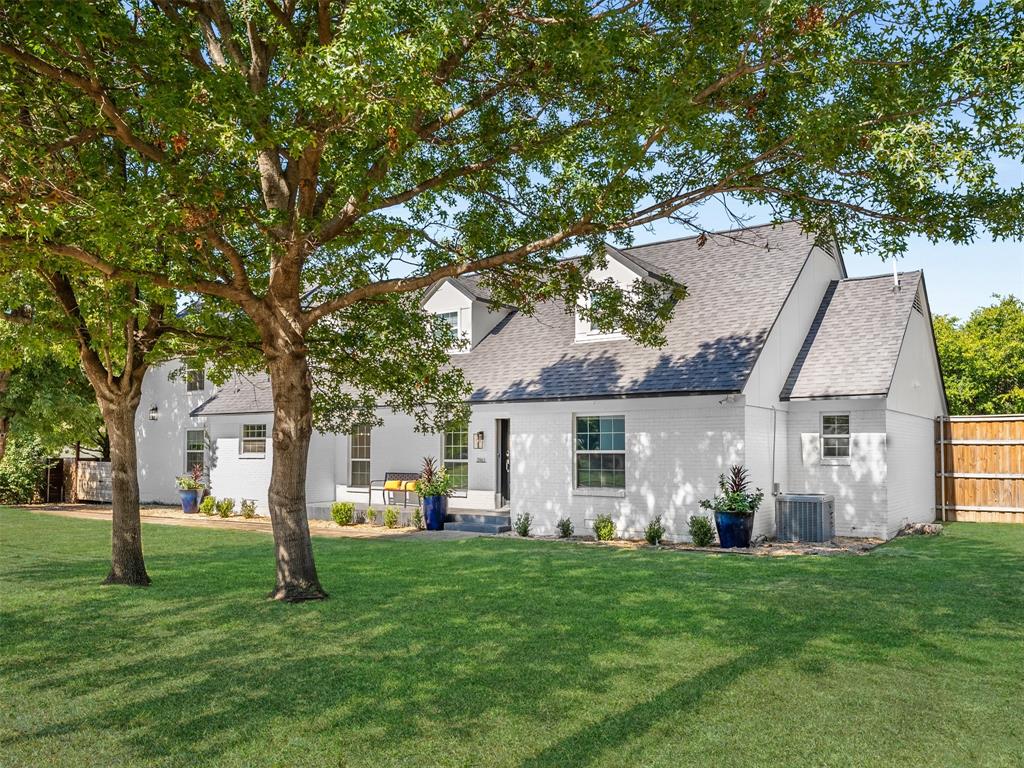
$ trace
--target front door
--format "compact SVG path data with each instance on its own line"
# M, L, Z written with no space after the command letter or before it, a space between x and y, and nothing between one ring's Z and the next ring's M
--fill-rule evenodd
M508 507L510 502L510 462L509 419L497 419L497 442L498 492L500 508Z

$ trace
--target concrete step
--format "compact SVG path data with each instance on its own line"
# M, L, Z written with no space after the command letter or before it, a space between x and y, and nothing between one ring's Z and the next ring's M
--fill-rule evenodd
M508 514L496 513L466 512L449 512L445 518L446 523L465 523L503 526L511 526L511 518Z
M497 524L466 522L446 522L444 530L449 531L459 531L480 533L492 535L507 532L511 530L511 526L507 524Z

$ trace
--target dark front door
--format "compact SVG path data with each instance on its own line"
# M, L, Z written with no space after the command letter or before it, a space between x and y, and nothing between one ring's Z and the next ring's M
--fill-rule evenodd
M510 500L509 480L510 474L509 419L497 419L497 452L499 507L508 507Z

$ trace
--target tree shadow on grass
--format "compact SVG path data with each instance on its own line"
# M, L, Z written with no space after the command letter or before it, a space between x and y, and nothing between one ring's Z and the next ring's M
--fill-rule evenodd
M102 558L21 562L3 578L8 591L26 594L4 613L5 640L0 672L35 702L56 705L37 724L23 726L4 743L28 750L41 739L104 731L140 763L159 764L294 762L307 751L354 764L413 763L519 763L525 766L585 765L615 755L658 724L713 705L713 696L781 665L797 665L821 675L831 666L911 652L932 654L938 663L975 664L970 637L1020 629L1024 609L1019 596L1022 550L983 537L901 542L889 548L900 553L859 558L756 560L498 540L447 542L316 541L321 577L334 597L326 603L288 606L262 601L273 556L269 541L248 536L147 527L147 555L155 585L147 590L120 590L86 585ZM506 756L488 726L518 746ZM692 664L679 666L665 653L692 654ZM595 712L580 722L579 702L590 702ZM31 591L43 591L49 604L32 604ZM60 703L82 698L87 704L62 711Z

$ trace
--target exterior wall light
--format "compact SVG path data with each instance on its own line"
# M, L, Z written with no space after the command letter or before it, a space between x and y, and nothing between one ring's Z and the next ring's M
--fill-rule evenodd
M148 416L149 420L156 421L159 419L159 412L158 408L155 404L149 409Z

